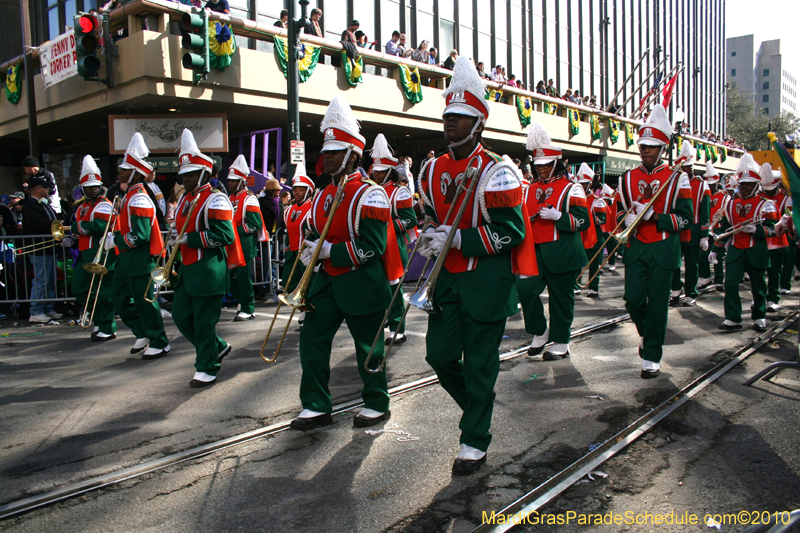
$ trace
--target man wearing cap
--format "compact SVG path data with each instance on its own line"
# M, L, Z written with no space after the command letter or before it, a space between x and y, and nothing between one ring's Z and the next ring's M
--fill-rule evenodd
M29 155L24 158L22 165L23 175L22 179L23 181L22 186L30 188L30 179L35 176L44 179L47 184L49 201L50 208L57 214L61 214L60 196L54 175L49 171L40 168L39 160L35 156Z
M710 198L710 191L705 181L701 177L694 175L693 164L696 152L689 141L684 141L686 152L692 156L684 161L681 168L682 172L688 176L692 191L693 218L686 229L681 232L681 254L684 260L685 284L681 279L680 267L673 276L670 306L679 306L679 298L682 291L686 295L682 306L689 307L695 306L698 293L699 268L700 252L709 250Z
M757 194L763 176L771 177L771 165L767 162L762 168L756 164L751 154L747 153L742 157L736 171L739 187L739 195L730 202L725 210L720 226L720 234L737 225L742 229L728 237L717 240L709 257L709 262L714 263L718 260L716 251L726 247L729 241L725 266L725 294L724 303L725 319L718 329L725 331L742 330L742 308L739 288L745 273L749 274L753 299L751 310L751 317L754 321L753 328L760 333L766 331L767 290L766 272L770 265L770 256L768 246L768 238L776 235L774 227L779 217L776 207L772 200L763 198Z
M265 223L265 230L271 234L276 231L280 215L279 196L282 188L279 182L275 179L268 179L265 184L264 188L262 192L263 196L259 196L258 200L262 214L262 218Z
M631 239L623 260L626 267L624 300L640 336L639 354L642 359L641 378L646 379L658 377L667 327L671 283L674 271L680 268L680 232L686 229L692 220L691 186L687 176L672 172L662 158L672 136L672 126L663 105L656 104L647 122L640 128L638 144L642 165L627 172L620 179L616 200L618 217L622 219L623 227L629 227L639 214L644 214ZM667 187L652 207L645 209L662 186ZM682 152L681 157L689 157Z
M377 332L383 333L383 316L391 298L389 279L398 279L402 273L402 265L384 264L383 256L386 249L391 210L385 190L356 171L358 161L363 152L365 140L349 104L341 97L336 97L330 102L321 126L324 137L323 153L325 172L333 176L333 182L317 192L313 199L307 223L312 232L300 257L303 264L308 266L317 248L322 262L307 295L309 310L300 333L300 355L303 374L299 391L303 410L291 424L292 429L304 431L331 423L332 400L328 384L332 341L342 322L346 322L355 344L357 365L363 384L361 395L365 406L353 421L354 427L368 427L390 418L389 399L385 368L375 373L367 372L363 366ZM331 214L334 198L339 187L343 187L342 201L333 215L328 233L322 241L319 237ZM376 368L384 356L383 338L373 352L372 363Z
M768 279L767 298L767 312L777 312L780 308L781 294L791 294L791 277L794 266L795 252L792 246L794 239L788 239L786 234L782 232L767 239L770 259L770 266L767 272ZM786 194L781 186L781 171L769 169L770 173L766 174L767 168L763 168L761 186L763 190L761 196L765 199L771 200L776 206L778 217L784 216L788 217L792 207L792 198Z
M397 169L398 160L392 156L392 152L383 134L377 135L370 153L373 160L370 172L373 181L383 186L387 193L391 205L393 228L401 262L404 268L408 265L407 243L413 241L409 237L409 231L416 237L417 218L413 208L413 197L409 188L399 183L400 178L408 179L404 172L402 177ZM395 299L387 321L390 333L386 340L386 344L400 344L406 342L404 313L405 303L401 293ZM399 280L391 280L394 289Z
M594 258L591 262L588 274L592 280L587 294L590 298L599 296L599 276L596 275L604 256L600 253L604 243L604 234L603 229L607 219L607 206L604 200L595 195L591 188L594 178L594 173L586 163L582 163L577 175L579 184L583 187L592 223L592 227L582 233L582 237L588 261ZM594 232L593 238L587 235L588 232Z
M306 219L311 208L311 200L316 185L306 174L305 164L301 163L296 166L292 185L293 203L284 212L284 224L286 228L286 246L284 256L284 261L282 285L286 294L293 293L305 270L299 259L300 248L305 238ZM304 320L305 312L301 312L298 321L302 326Z
M114 216L112 203L101 195L102 181L100 171L91 155L86 155L83 160L80 179L80 183L85 199L77 209L75 220L71 226L71 234L77 236L80 253L73 272L72 291L79 303L85 304L86 321L91 316L94 308L93 322L94 326L91 335L92 341L103 342L116 338L115 310L112 300L112 283L117 257L117 250L105 250L99 257L99 263L104 265L108 272L104 275L94 275L84 269L84 265L94 262L99 248L102 246L109 220Z
M448 152L430 160L420 174L420 192L426 212L434 221L419 238L420 253L425 257L447 255L433 295L433 303L441 312L429 314L426 341L426 360L436 372L442 386L463 411L460 423L460 448L452 469L453 475L469 475L477 471L486 460L486 452L492 439L490 428L495 395L494 388L499 371L499 351L507 318L518 312L513 292L515 272L528 277L536 274L533 240L524 238L529 229L522 199L521 175L514 165L485 149L480 140L490 111L484 97L484 85L471 61L463 56L456 59L451 83L444 93L446 104L443 114L443 131L449 146ZM469 168L478 169L473 196L465 200L461 187L470 188L465 177ZM470 202L457 228L453 228L455 213L463 201ZM453 237L449 250L443 249L452 231ZM452 204L454 208L450 217L445 219Z
M342 32L341 39L344 42L348 42L358 46L358 42L355 33L360 26L360 22L357 20L352 20L347 29Z
M719 174L710 160L706 164L705 179L710 191L709 204L709 236L717 229L724 212L725 207L730 198L720 182ZM714 276L712 281L711 270L711 264L707 261L712 247L707 250L701 251L699 262L699 272L698 289L702 289L713 282L717 291L722 292L724 288L724 279L723 262L724 250L718 250L718 260L714 267Z
M531 218L531 225L536 248L539 276L518 280L517 289L522 307L526 332L534 336L527 354L533 357L543 352L543 360L554 361L570 356L569 343L574 312L574 291L577 277L581 270L588 262L580 232L590 229L591 225L584 190L580 185L571 181L562 157L562 149L554 145L544 128L535 122L530 128L527 140L527 148L533 153L534 175L536 179L526 191L526 206ZM546 287L548 291L550 320L548 324L540 296ZM553 342L545 352L547 342Z
M233 221L240 241L245 265L231 269L230 274L230 285L231 293L239 303L239 309L235 318L235 322L250 320L254 318L255 302L255 295L252 284L251 273L253 269L253 262L258 250L259 242L265 242L269 240L269 235L266 230L257 198L247 187L247 179L249 175L249 168L243 155L239 155L229 169L228 182L232 192L230 199L234 209Z
M232 350L231 345L216 334L216 325L221 315L222 299L228 288L228 269L245 265L240 242L233 225L233 208L228 198L208 183L214 164L212 159L201 152L190 130L185 128L182 133L179 172L186 191L176 206L175 225L170 237L173 246L180 246L182 263L173 299L173 318L179 330L196 349L195 373L190 382L191 387L198 388L210 385L215 381L223 360Z
M106 250L111 250L116 247L119 253L112 284L113 304L123 323L129 327L136 338L131 355L144 351L143 360L155 359L167 355L171 350L164 328L161 313L157 302L149 302L145 298L152 300L154 290L150 275L156 267L156 261L163 251L163 240L156 216L156 207L146 191L144 183L145 177L153 172L153 166L144 159L150 154L141 134L137 132L132 138L119 167L118 177L120 184L126 184L127 190L121 204L118 229L108 235L104 243Z
M53 319L58 319L63 316L54 310L54 301L42 301L56 299L56 247L43 245L47 241L52 241L51 230L52 223L58 219L58 215L50 204L49 180L40 175L34 175L27 178L27 182L29 198L24 202L22 210L23 226L23 234L28 235L47 235L47 237L37 237L25 240L23 245L36 244L40 245L31 253L34 269L34 277L32 289L32 302L30 308L30 322L39 323L46 323Z

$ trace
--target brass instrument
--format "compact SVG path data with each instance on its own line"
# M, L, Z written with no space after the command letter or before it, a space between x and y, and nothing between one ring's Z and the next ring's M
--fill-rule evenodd
M577 278L576 283L579 288L583 289L587 289L603 267L613 255L621 247L622 243L618 242L612 249L608 251L608 258L599 266L595 275L590 277L585 284L580 283L580 281L585 272L590 268L592 263L596 260L598 256L602 254L611 240L615 238L616 233L623 223L625 218L632 212L633 208L632 206L623 215L614 229L595 254L588 262L586 266L582 269Z
M151 278L146 287L143 298L149 303L155 302L162 287L168 286L176 281L177 274L172 268L180 248L178 243L184 235L193 216L197 204L200 198L199 193L192 201L184 224L176 239L172 250L163 267L156 267L150 274ZM155 291L152 299L148 298L148 293L152 282L155 286ZM165 249L168 242L164 242Z
M293 307L286 325L278 345L272 357L268 359L264 354L265 349L283 302L279 298L279 301L260 351L260 355L263 360L268 363L272 363L276 361L278 355L297 309ZM300 256L305 247L305 242L312 230L307 229L298 249L296 258L287 279L291 280L297 266L300 262Z
M711 234L715 241L719 241L720 240L736 234L742 232L746 226L751 225L756 225L754 226L762 225L766 220L760 213L752 218L746 221L744 221L732 226L726 231L720 235Z
M53 238L48 240L23 246L12 250L13 256L18 256L41 251L57 246L64 238L71 235L69 232L68 227L65 227L60 221L56 220L51 223L51 233Z
M118 216L120 197L116 195L112 207L112 212L105 226L97 253L91 263L86 263L82 266L86 271L92 273L87 299L84 306L84 312L79 323L81 327L85 329L91 327L103 278L108 272L106 265L108 257L112 250L106 250L104 244L106 236L115 223ZM95 299L91 311L89 315L88 307L94 285L95 279L98 275L100 276L95 292ZM100 257L104 254L102 262L100 264Z

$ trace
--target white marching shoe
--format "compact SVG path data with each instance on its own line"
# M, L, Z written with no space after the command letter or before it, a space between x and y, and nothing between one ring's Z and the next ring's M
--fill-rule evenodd
M544 347L549 341L549 329L546 329L544 333L541 335L534 336L533 340L527 352L528 356L534 356L539 354L543 351Z

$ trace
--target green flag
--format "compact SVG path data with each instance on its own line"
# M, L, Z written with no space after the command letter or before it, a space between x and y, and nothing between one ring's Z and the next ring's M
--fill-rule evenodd
M306 43L302 43L303 58L299 59L297 63L300 83L307 81L314 71L319 59L321 48L317 46ZM277 36L274 39L274 48L279 65L285 77L287 74L288 40Z
M20 73L21 63L8 68L6 82L6 95L9 102L16 104L19 102L21 94L21 78Z
M519 120L522 127L530 125L531 121L532 103L530 97L515 96L516 104L518 115Z
M626 138L626 146L629 147L633 145L634 144L633 127L631 124L625 124Z
M609 137L612 143L613 144L617 142L619 137L619 122L609 119L609 125L610 133Z
M405 65L401 64L399 67L403 92L406 98L410 103L415 104L421 102L423 98L419 70L417 66L412 69Z
M346 52L342 50L341 55L347 82L351 87L355 87L358 84L363 82L362 74L364 68L363 59L363 55L359 54L355 61L350 60L347 56Z
M601 137L601 129L598 115L590 115L590 123L592 138L594 140L599 140Z
M569 130L572 135L576 135L579 133L580 123L580 116L578 111L573 109L568 109Z
M767 136L772 145L773 150L776 152L783 168L783 180L784 188L790 191L793 204L800 205L800 168L782 144L777 139L776 135L771 131ZM795 228L800 228L800 209L793 209L792 212L793 223ZM779 217L783 214L779 212Z

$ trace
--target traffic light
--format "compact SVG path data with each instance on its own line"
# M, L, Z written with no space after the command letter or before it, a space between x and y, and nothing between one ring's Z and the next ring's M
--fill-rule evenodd
M101 62L97 55L97 51L99 43L96 33L99 27L99 20L94 15L85 13L74 14L74 29L75 33L78 74L88 80L94 78L99 72L101 66Z
M197 84L203 79L207 79L210 69L210 62L208 28L208 15L205 10L198 10L198 12L183 14L181 21L181 26L183 30L182 45L183 48L190 51L183 55L182 63L184 68L193 70L194 74L194 83Z

